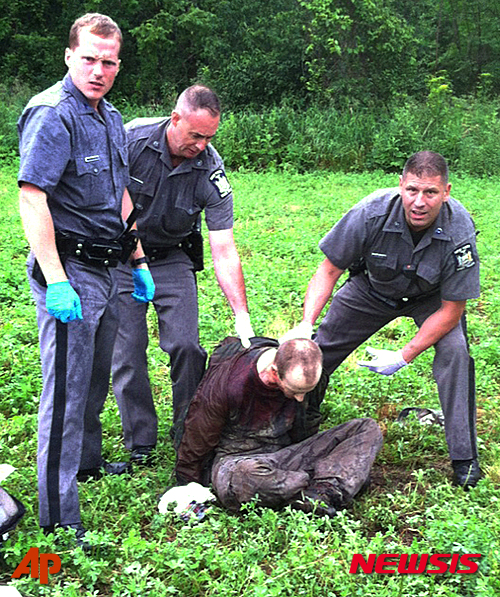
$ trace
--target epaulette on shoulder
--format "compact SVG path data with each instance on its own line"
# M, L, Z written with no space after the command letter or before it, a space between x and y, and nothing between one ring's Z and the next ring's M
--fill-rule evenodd
M153 128L157 125L166 120L166 117L139 117L132 120L125 124L125 130L130 131L140 128L144 128L146 127Z
M378 189L366 197L359 203L357 207L366 209L367 217L378 217L387 214L392 209L395 199L399 194L399 187L390 188Z
M206 146L205 152L207 157L211 162L211 165L219 167L223 162L222 158L218 152L212 144L211 143ZM209 162L209 166L210 168L210 164Z
M45 106L54 107L58 105L66 96L62 86L62 81L59 81L49 88L36 95L31 98L26 107L27 109L32 108L38 106Z

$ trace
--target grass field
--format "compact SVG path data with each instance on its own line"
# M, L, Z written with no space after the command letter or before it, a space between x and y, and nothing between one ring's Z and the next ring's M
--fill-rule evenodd
M16 167L4 165L0 172L1 219L0 224L0 461L18 467L3 486L25 503L28 512L3 549L0 559L0 585L10 583L10 576L30 547L61 555L63 569L44 586L26 575L13 583L23 595L79 596L284 597L389 597L403 596L494 597L500 595L500 343L500 237L497 220L500 179L452 178L452 194L466 205L476 221L482 268L482 297L469 303L468 318L472 354L476 361L479 447L485 478L467 494L450 484L451 473L443 431L437 426L422 426L413 418L404 427L394 421L403 406L440 407L431 373L432 349L390 379L357 368L356 361L365 356L363 346L333 374L323 408L325 429L356 416L373 416L383 428L385 442L374 469L371 490L333 520L291 511L258 510L252 504L238 517L214 507L201 524L185 524L170 513L162 517L157 511L158 498L172 482L174 452L167 433L172 420L168 359L158 347L156 326L151 314L150 371L160 418L159 456L155 469L141 469L133 477L107 478L79 485L83 519L96 547L91 557L60 543L56 546L38 530L36 475L36 421L41 382L35 315L24 271L27 248L17 212ZM301 319L301 306L307 283L322 258L316 244L348 207L376 188L397 185L397 176L382 174L294 174L234 172L231 177L236 199L235 235L244 266L252 323L257 334L278 337ZM482 554L477 574L348 574L353 554ZM201 340L209 353L222 337L234 333L232 314L216 284L207 246L206 269L199 277ZM111 394L103 412L105 458L126 459L116 405ZM369 342L376 347L401 347L414 332L413 322L398 319Z

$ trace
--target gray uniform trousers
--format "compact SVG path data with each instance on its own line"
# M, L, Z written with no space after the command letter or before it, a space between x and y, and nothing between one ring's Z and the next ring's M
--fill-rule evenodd
M319 482L330 482L342 491L344 506L350 502L368 480L372 465L382 446L383 440L381 430L374 419L366 419L355 419L272 453L223 456L212 468L211 481L216 494L223 505L230 510L236 511L244 503L249 501L258 494L260 504L269 507L282 507L298 498L301 492L310 485Z
M182 250L175 248L167 258L150 263L149 267L155 284L155 294L152 302L158 318L160 348L170 355L170 371L172 386L174 424L179 420L196 389L205 370L206 353L199 343L197 290L196 279L191 260ZM148 446L157 444L157 418L148 373L146 350L148 345L148 333L146 316L148 305L134 300L131 296L133 285L130 267L120 265L115 271L118 284L120 324L115 344L112 363L112 382L120 413L126 448L132 449L138 446Z
M82 263L69 259L65 262L65 271L81 302L83 319L64 324L48 314L45 304L46 289L32 279L33 257L29 256L28 275L33 295L36 302L43 380L43 391L40 399L38 427L38 460L39 514L41 526L81 523L76 475L78 470L99 467L102 462L102 429L99 417L108 393L112 351L118 324L116 287L108 270L89 267Z
M411 316L418 327L441 306L441 298L436 295L415 302L408 307L397 311L391 308L369 294L366 278L359 274L347 282L335 293L329 309L314 338L322 350L324 357L324 367L328 374L332 373L351 352L389 322L400 316ZM440 401L444 416L446 439L451 459L463 460L477 457L474 363L469 354L464 316L459 324L434 345L435 353L433 365L433 374L437 383Z

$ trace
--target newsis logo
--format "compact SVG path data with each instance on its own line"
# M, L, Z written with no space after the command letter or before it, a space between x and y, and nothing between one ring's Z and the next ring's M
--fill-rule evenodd
M470 560L481 558L481 554L421 554L379 554L368 554L367 561L362 554L354 554L351 563L349 573L355 574L360 570L365 573L388 574L443 574L447 572L454 574L471 574L478 571L478 563Z

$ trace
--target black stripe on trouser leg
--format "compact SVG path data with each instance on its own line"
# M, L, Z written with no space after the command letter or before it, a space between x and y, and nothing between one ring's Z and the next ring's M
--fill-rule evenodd
M469 390L468 411L469 425L471 436L472 458L478 458L477 445L475 433L475 419L476 407L475 384L475 364L474 360L471 356L469 359Z
M473 358L469 355L468 384L468 416L470 433L471 437L470 438L472 450L472 458L478 458L477 449L477 445L475 433L475 418L476 406L475 383L475 363ZM461 320L461 323L467 346L468 352L470 349L468 338L466 315L464 310Z
M56 319L55 376L54 385L53 408L49 444L47 468L47 486L50 523L52 525L61 521L59 482L61 453L66 400L68 326Z

